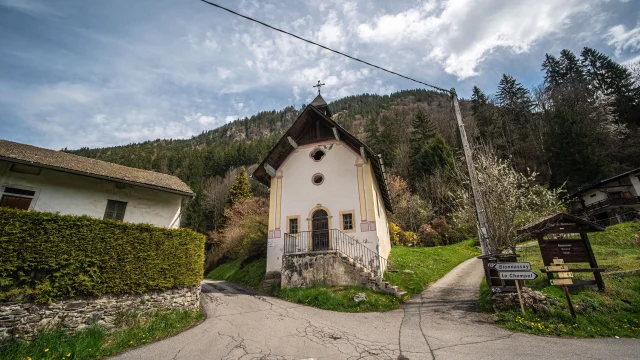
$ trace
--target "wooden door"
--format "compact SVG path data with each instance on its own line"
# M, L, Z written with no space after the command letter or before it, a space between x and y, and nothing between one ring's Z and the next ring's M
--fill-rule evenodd
M329 249L329 240L328 217L328 213L324 210L321 209L314 212L312 216L312 251L321 251Z

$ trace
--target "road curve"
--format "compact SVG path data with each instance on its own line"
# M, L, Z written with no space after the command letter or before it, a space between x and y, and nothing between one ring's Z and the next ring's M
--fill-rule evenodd
M640 339L567 339L520 334L501 329L489 322L486 315L474 312L479 290L478 286L483 276L481 261L473 258L461 264L421 294L412 299L401 309L384 313L349 314L327 311L291 303L255 292L231 283L207 280L203 282L202 305L208 316L203 323L176 336L129 351L113 358L118 360L241 359L430 359L538 359L542 358L569 359L640 359Z

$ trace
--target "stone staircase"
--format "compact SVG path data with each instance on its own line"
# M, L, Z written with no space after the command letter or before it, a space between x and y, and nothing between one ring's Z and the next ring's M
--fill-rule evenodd
M281 272L277 271L270 271L265 274L265 279L260 283L259 287L264 289L268 289L273 287L277 285L278 286L280 285L281 281Z
M375 291L391 294L399 298L407 293L397 286L390 285L390 283L364 267L356 261L343 253L338 253L339 258L345 263L353 267L360 273L361 285Z

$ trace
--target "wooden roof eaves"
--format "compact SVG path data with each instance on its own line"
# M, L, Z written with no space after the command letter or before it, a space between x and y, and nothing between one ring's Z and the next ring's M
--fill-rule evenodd
M360 153L360 147L364 148L369 161L371 161L373 171L377 181L386 208L389 212L393 212L390 195L386 178L379 157L366 145L332 119L321 112L314 106L308 105L298 117L291 127L287 130L276 144L267 155L252 175L252 177L267 186L269 186L271 177L267 173L264 167L266 162L267 163L277 169L285 159L294 149L286 138L290 136L295 140L305 128L300 125L296 126L298 121L312 113L322 118L339 131L341 141L351 147L356 153ZM279 156L280 160L276 163L268 163L268 161L278 150L283 148L286 149L283 155ZM299 128L300 133L294 133Z
M544 232L553 227L557 223L563 221L567 221L587 227L586 231L595 232L605 231L605 228L592 222L564 212L560 212L546 217L533 224L527 226L518 230L518 233L523 234L529 233L530 234L536 234Z

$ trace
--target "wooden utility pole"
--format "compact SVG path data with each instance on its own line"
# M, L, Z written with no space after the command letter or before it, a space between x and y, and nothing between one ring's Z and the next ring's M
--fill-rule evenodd
M472 151L469 145L462 117L456 92L453 87L450 91L459 130L459 131L469 175L471 188L476 211L478 232L481 247L483 256L493 252L493 246L491 246L488 222L485 210L475 167L473 160Z

